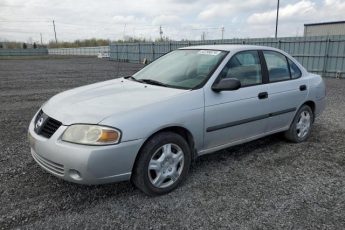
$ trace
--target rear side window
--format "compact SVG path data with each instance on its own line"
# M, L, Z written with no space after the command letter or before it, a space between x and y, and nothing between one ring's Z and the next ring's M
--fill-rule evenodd
M236 78L240 81L242 86L256 85L262 83L261 66L259 56L257 51L244 51L236 54L231 58L224 68L220 74L220 78Z
M290 68L291 78L294 79L301 77L302 74L301 71L296 64L289 59L288 60Z
M290 75L289 66L287 60L287 58L283 55L277 52L273 51L263 51L267 66L269 75L269 78L270 82L275 82L284 80L288 80L290 79Z

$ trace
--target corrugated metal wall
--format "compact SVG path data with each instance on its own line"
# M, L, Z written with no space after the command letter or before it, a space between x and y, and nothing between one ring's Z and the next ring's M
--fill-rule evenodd
M104 53L109 54L109 46L100 46L98 47L89 47L71 48L56 48L48 49L49 55L62 55L89 56L96 56L100 53Z
M345 35L345 22L341 23L342 22L335 22L337 23L313 24L305 25L304 28L304 36L322 36L341 35Z
M195 45L212 44L247 44L268 46L282 49L293 56L305 67L310 71L324 76L335 77L339 72L341 77L345 77L345 36L339 35L341 36L328 36L306 37L289 37L276 39L272 38L232 39L219 40L167 42L145 43L115 43L110 45L110 59L118 61L132 62L136 63L141 62L145 59L152 61L169 52L178 48Z
M0 49L0 56L41 56L48 55L48 49L44 48L40 48L36 49L31 48L29 49Z

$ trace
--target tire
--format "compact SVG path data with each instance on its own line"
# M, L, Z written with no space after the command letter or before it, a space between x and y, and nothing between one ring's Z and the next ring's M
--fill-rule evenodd
M314 120L314 115L311 108L307 105L303 105L298 111L296 114L292 123L290 126L289 130L287 130L284 134L286 139L292 142L297 143L303 142L309 138L311 131L311 127Z
M147 141L140 151L133 170L132 181L135 186L148 195L153 196L162 195L170 192L176 188L184 181L187 176L191 162L191 151L189 145L183 137L173 132L162 132L155 135Z

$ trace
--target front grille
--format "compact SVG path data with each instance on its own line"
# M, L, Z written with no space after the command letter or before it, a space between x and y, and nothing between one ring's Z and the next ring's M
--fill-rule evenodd
M61 125L62 123L54 119L49 117L48 119L42 128L40 132L41 135L47 138L50 138Z
M35 132L38 134L43 136L47 138L50 138L62 124L62 123L50 117L49 118L46 114L45 115L41 109L37 116L35 120ZM43 120L41 126L37 126L38 121L42 118Z
M35 152L32 150L31 152L33 157L37 163L43 167L45 169L50 172L59 176L63 176L64 174L64 166L61 164L59 164L44 158L40 156Z

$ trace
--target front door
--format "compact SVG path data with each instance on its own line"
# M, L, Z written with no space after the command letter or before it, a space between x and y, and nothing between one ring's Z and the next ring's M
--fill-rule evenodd
M263 84L262 64L259 55L258 51L243 51L233 55L224 68L220 73L219 78L237 78L241 83L241 88L237 90L229 91L214 92L211 88L205 88L205 126L204 149L209 149L232 143L241 140L247 139L264 133L267 121L266 110L268 105L267 90L267 84Z

